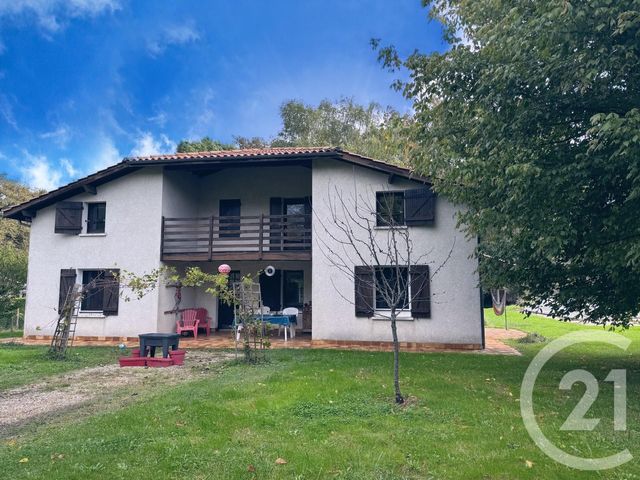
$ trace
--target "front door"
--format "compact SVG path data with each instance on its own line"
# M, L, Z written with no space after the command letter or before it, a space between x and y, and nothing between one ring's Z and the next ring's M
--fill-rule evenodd
M259 280L263 306L269 307L271 311L279 311L282 309L281 302L281 270L276 270L274 276L267 276L264 272L260 274Z
M225 329L232 328L233 324L234 316L233 305L229 305L219 300L218 303L218 329ZM232 270L229 274L229 283L230 287L233 283L241 282L241 278L240 271L236 270Z

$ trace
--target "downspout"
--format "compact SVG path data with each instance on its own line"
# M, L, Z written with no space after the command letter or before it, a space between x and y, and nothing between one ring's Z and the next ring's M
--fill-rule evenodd
M485 336L485 323L483 303L484 298L483 293L482 285L480 279L480 274L479 263L478 265L478 278L479 284L480 302L480 315L481 323L480 321L481 331L481 340L482 350L486 349ZM479 247L480 237L478 234L477 241ZM480 260L478 257L478 263Z

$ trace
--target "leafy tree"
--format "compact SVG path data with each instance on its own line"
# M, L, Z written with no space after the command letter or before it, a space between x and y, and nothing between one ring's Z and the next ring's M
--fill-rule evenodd
M444 53L423 54L418 52L402 59L392 47L378 48L379 58L386 67L408 69L410 81L396 84L415 103L417 148L413 160L416 170L432 176L437 191L468 207L459 217L470 235L480 235L481 274L487 286L516 286L527 305L547 304L557 316L566 317L571 311L598 323L626 324L640 309L640 70L640 2L599 0L583 2L541 0L525 2L438 0L424 2L432 17L441 21L452 48Z
M365 106L355 103L353 99L345 98L334 102L327 100L321 101L317 107L295 100L286 101L280 108L282 127L279 133L271 140L260 137L234 137L234 145L223 144L207 137L195 142L181 141L178 146L178 152L205 151L237 148L241 149L294 146L338 146L362 155L380 159L393 163L404 164L414 146L410 139L414 121L410 115L403 115L389 107L383 108L375 102Z
M27 277L29 227L14 221L0 217L0 329L13 324L17 308L24 310L24 300L23 293ZM0 209L27 201L42 192L32 190L25 186L10 180L4 175L0 175Z
M383 109L379 104L359 105L350 98L344 98L335 102L324 100L316 107L294 100L287 101L282 105L280 113L283 124L281 131L273 142L274 146L337 146L360 154L394 163L404 163L412 147L409 133L413 125L412 116L401 114L389 107Z
M242 149L267 148L271 146L271 142L261 137L252 137L234 136L234 143L237 148Z
M206 136L201 139L196 141L190 141L184 140L180 141L177 147L177 153L184 153L208 151L230 150L235 148L234 145L221 142L217 140L214 140L207 136Z
M10 180L4 175L0 173L0 210L10 206L22 203L44 192L32 190L22 184ZM7 245L26 251L28 247L29 230L27 226L15 221L0 217L0 246Z
M0 329L6 328L12 325L18 308L24 311L24 298L23 293L26 286L28 253L25 249L19 249L11 245L0 245Z

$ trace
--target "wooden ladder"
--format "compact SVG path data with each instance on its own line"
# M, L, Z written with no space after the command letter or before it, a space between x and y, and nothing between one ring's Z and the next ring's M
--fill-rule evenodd
M76 284L68 290L62 310L59 315L56 327L51 343L49 351L49 355L60 360L65 357L67 348L73 345L73 341L75 336L78 314L80 309L82 298L82 285Z

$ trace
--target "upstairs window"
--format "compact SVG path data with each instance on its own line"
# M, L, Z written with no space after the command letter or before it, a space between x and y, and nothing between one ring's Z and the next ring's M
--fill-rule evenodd
M106 202L98 202L94 203L87 203L87 227L86 232L89 234L105 233L106 207Z
M380 227L403 226L416 226L433 225L435 221L435 204L436 196L431 188L421 188L402 191L385 191L376 193L376 225Z
M399 191L376 192L376 222L377 226L390 226L405 225L405 220L404 197L404 192Z

